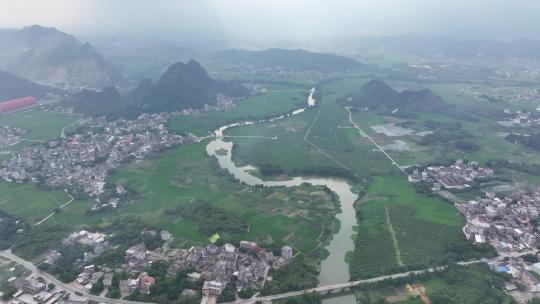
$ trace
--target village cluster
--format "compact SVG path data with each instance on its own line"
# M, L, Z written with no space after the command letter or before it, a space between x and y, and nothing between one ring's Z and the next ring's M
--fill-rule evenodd
M228 111L236 108L239 102L245 99L244 97L232 97L222 94L217 94L215 104L205 104L203 108L199 109L187 108L180 111L175 111L171 112L171 116L186 116L196 114L203 112L224 111ZM256 83L244 83L243 86L248 90L250 95L258 95L262 94L266 92L266 88L262 84Z
M494 171L489 168L480 167L478 163L474 161L466 162L460 159L450 166L429 166L422 171L415 168L408 178L410 182L414 183L423 182L432 183L434 192L443 189L455 189L462 190L471 187L476 180L492 178L494 175Z
M528 287L531 292L540 292L540 281L538 277L540 273L540 263L530 264L517 256L528 252L535 253L540 235L537 229L537 223L540 212L540 189L531 193L514 192L502 198L497 197L492 193L486 193L485 197L467 202L455 204L459 211L466 217L467 223L463 230L467 238L472 240L476 243L488 243L494 247L500 255L510 257L508 260L495 263L491 265L494 271L510 273L514 279ZM515 286L507 283L507 289L514 290Z
M540 89L526 88L528 89L524 89L518 94L517 95L515 99L520 101L531 102L537 101L540 100ZM540 70L536 69L534 74L538 75L540 72Z
M17 290L11 297L9 304L47 304L60 303L61 299L65 298L65 293L56 291L54 286L48 283L40 277L31 276L27 278L21 277L12 277L8 279L8 284Z
M293 259L293 249L289 246L282 246L280 256L275 256L273 252L267 250L250 241L240 241L239 248L227 242L221 246L211 244L204 247L195 246L188 249L169 249L169 243L173 239L171 234L166 231L145 230L140 233L160 238L165 242L162 246L152 250L148 250L143 242L128 248L125 252L124 262L118 269L112 269L104 265L94 265L91 261L112 246L105 234L83 230L73 233L63 241L65 245L83 245L90 249L72 265L74 269L79 269L80 273L74 283L82 290L91 291L94 284L102 280L104 288L111 288L114 274L125 274L126 279L120 279L118 288L123 297L129 295L135 291L144 294L151 294L151 287L156 283L156 278L149 276L145 270L151 267L153 263L160 261L166 262L168 266L167 275L174 278L178 273L190 271L189 277L195 281L203 280L202 291L184 290L181 294L190 295L201 294L208 297L219 296L235 276L233 288L239 291L246 288L260 288L264 286L265 282L273 280L268 274L271 269L278 269L286 265ZM45 254L44 259L47 264L54 265L62 258L62 254L55 250L51 250Z
M26 132L22 129L8 126L0 126L0 149L2 149L15 144L17 143L21 140L21 136Z
M505 108L504 112L507 116L506 120L498 121L498 123L504 126L510 127L515 126L527 127L540 125L540 114L529 111L520 111L522 110L513 111Z
M508 273L513 277L514 282L526 286L530 292L540 292L540 263L533 263L527 262L520 256L528 253L537 256L537 247L540 236L537 226L540 213L540 189L531 193L513 192L501 198L490 192L486 192L484 197L480 197L466 202L459 200L455 200L455 205L458 210L466 219L466 224L463 229L466 238L477 244L488 244L494 247L500 256L508 258L495 260L489 265L495 272ZM449 190L461 190L471 187L476 180L494 177L493 169L479 167L477 163L459 160L450 167L428 167L422 171L415 169L409 177L409 181L414 183L427 182L433 185L432 190L437 193L443 192L442 188ZM505 288L511 292L518 292L516 284L507 281Z
M459 203L455 205L461 213L465 216L467 223L464 228L464 232L467 238L473 238L476 243L490 243L497 251L502 253L519 252L536 248L537 238L535 228L535 223L539 215L540 209L540 190L532 193L515 192L508 195L503 198L496 197L493 193L486 193L485 198L478 198L465 203Z
M3 162L0 168L0 177L9 182L37 182L46 187L64 188L69 193L73 195L84 195L97 196L103 192L107 173L129 159L141 159L155 153L184 143L186 139L180 135L170 133L165 126L170 114L162 113L158 114L143 114L134 120L119 119L114 121L108 121L103 118L86 118L80 122L80 129L71 135L63 134L58 138L41 145L34 145L26 148L15 155L10 159Z

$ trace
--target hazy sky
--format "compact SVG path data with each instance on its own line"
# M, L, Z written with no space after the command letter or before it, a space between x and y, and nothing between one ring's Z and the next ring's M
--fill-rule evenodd
M34 24L53 26L70 32L135 33L155 34L192 33L203 32L250 40L297 40L301 38L339 36L391 35L409 32L432 33L445 35L486 37L502 39L515 38L540 37L540 1L536 0L195 0L191 1L175 0L0 0L0 27L18 27Z

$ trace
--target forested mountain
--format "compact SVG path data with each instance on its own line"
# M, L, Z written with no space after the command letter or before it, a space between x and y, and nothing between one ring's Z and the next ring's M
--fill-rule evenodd
M215 104L218 93L233 97L247 96L248 91L240 84L212 79L198 62L190 59L189 63L177 62L170 66L154 85L149 79L142 80L136 88L125 96L120 96L115 88L107 88L99 92L86 90L69 97L66 103L75 107L76 111L92 115L131 116L144 112L156 112L182 110L188 108L201 108L206 104Z
M427 89L416 91L407 90L400 92L396 91L383 81L376 79L364 84L360 90L340 99L340 103L350 106L357 107L363 107L373 109L399 109L415 111L432 111L445 106L446 104L440 96L434 94L431 90Z

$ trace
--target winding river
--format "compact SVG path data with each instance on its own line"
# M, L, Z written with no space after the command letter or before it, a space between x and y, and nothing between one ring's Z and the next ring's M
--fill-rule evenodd
M306 107L295 110L288 114L264 120L240 122L221 127L214 131L215 138L205 147L208 155L216 157L221 168L225 169L236 179L250 185L263 185L269 187L294 187L306 183L318 186L326 186L338 195L341 205L342 212L336 216L341 225L339 231L333 235L332 239L326 248L329 252L329 256L322 261L319 279L321 285L345 282L349 280L349 267L345 260L346 252L354 250L354 244L351 237L356 220L353 204L358 196L352 192L351 187L345 180L331 178L311 177L296 177L290 180L278 181L265 181L249 173L255 168L251 166L237 166L232 160L232 154L233 142L227 141L223 134L225 130L235 127L252 125L280 120L292 116L297 115L314 106L316 102L314 98L315 88L311 88ZM347 295L322 301L326 304L347 304L356 302L354 295Z

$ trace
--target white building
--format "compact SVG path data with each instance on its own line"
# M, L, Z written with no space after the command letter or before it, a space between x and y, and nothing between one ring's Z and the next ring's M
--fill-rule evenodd
M283 246L281 250L281 256L286 260L291 260L293 257L293 250L291 246L285 245L287 246Z

